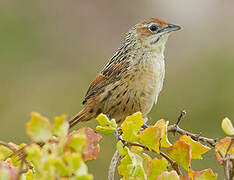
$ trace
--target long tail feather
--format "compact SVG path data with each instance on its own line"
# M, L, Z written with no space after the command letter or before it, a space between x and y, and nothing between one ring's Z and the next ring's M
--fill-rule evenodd
M70 119L68 120L69 126L69 128L71 128L75 125L81 121L86 121L90 119L87 117L86 116L86 109L81 110L78 114L77 114Z

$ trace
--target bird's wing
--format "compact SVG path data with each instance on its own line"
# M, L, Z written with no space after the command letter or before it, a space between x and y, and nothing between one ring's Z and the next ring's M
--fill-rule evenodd
M121 61L115 60L117 61L110 61L104 68L98 76L94 79L90 85L85 97L83 104L85 104L90 97L101 92L106 86L118 80L123 72L126 71L129 64L127 61Z

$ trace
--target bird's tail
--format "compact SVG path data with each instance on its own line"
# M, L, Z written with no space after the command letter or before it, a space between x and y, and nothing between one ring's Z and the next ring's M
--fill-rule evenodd
M85 108L82 110L77 114L70 119L68 120L69 126L69 128L71 128L78 123L82 121L87 121L91 119L87 114L86 112L87 112L86 108Z

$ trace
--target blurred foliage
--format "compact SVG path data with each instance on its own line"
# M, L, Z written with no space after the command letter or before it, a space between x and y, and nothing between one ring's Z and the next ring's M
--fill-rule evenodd
M27 124L26 130L32 142L26 144L23 143L19 145L12 143L6 143L0 140L0 179L9 180L19 179L24 180L66 179L79 180L90 180L94 178L88 171L87 161L94 160L98 157L100 149L99 143L102 136L88 127L81 128L68 134L69 126L65 115L54 118L52 125L47 118L37 113L31 113L31 119ZM162 119L156 122L155 125L142 129L143 119L140 112L136 113L127 117L120 127L117 126L114 119L110 120L105 114L100 114L97 118L99 125L96 129L104 134L110 134L110 129L106 126L111 125L115 130L112 134L115 134L119 140L116 146L118 151L121 156L120 163L117 169L122 180L126 179L171 180L184 180L188 179L195 180L216 180L218 175L209 168L201 171L194 171L190 163L194 159L202 159L202 155L212 149L193 139L189 136L185 135L181 135L179 139L171 144L167 138L167 130L169 122ZM230 168L230 172L232 172L233 164L234 144L232 137L227 137L218 141L214 148L217 162L222 166ZM225 127L229 130L233 128L231 120ZM182 174L181 168L185 169ZM227 121L227 118L222 121Z
M46 118L37 113L32 113L32 118L27 125L27 132L33 143L17 145L11 143L6 145L0 144L0 178L5 180L10 179L14 180L19 178L23 180L38 179L42 180L51 179L63 179L86 180L94 179L92 175L88 173L88 168L85 163L86 161L96 159L100 149L99 145L97 143L101 140L101 136L93 131L91 128L82 128L68 134L68 123L66 120L65 116L56 117L52 125ZM21 156L15 152L25 153ZM11 149L13 145L14 149Z

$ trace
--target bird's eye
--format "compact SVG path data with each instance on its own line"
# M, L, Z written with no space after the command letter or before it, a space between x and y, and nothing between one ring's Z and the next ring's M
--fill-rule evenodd
M154 24L153 24L149 26L149 30L152 32L156 32L158 30L158 26Z

